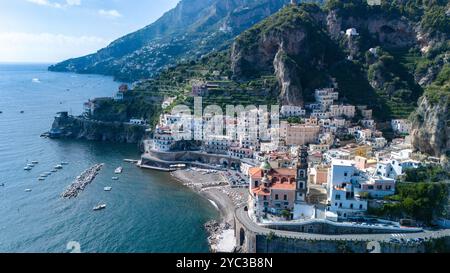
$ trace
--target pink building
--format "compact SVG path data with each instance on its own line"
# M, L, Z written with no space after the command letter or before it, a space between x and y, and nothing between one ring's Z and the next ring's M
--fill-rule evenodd
M293 211L296 198L296 189L297 171L294 169L283 168L273 169L267 161L258 168L252 168L249 170L250 182L249 191L250 189L250 206L253 210L256 216L260 217L267 213L280 214L284 209L291 212Z

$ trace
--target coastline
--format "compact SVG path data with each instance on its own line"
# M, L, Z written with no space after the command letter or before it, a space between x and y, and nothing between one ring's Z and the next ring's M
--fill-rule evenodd
M234 189L229 186L222 172L212 173L204 173L208 170L186 169L188 170L180 170L170 173L173 178L185 186L188 187L213 204L220 213L220 219L207 222L205 226L209 234L208 240L211 252L236 252L235 246L236 242L234 235L234 215L236 207L241 206L246 200L246 189Z

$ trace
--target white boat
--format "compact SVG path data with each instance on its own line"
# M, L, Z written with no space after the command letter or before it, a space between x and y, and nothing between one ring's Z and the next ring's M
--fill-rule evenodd
M26 189L25 192L31 192L33 190L29 189Z
M45 177L40 177L39 176L38 181L45 181Z
M27 166L28 167L24 167L24 169L25 171L29 171L33 169L32 168Z
M60 169L63 169L63 166L61 165L57 165L53 168L58 170Z
M119 178L117 177L112 177L112 180L119 180Z
M45 178L49 176L48 174L42 174L39 176Z
M31 164L27 164L27 166L32 168L36 166L35 165L30 163Z
M123 172L123 168L122 167L118 167L115 171L115 174L121 174Z
M95 211L97 211L101 210L106 209L106 204L102 204L100 205L96 206L92 209Z
M104 187L104 191L111 191L112 189L112 187Z

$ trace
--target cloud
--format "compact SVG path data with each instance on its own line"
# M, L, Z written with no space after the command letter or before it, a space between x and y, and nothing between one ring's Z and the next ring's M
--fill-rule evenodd
M0 33L0 62L54 62L66 59L85 55L96 51L108 45L111 41L95 36L69 36L60 34L42 33L5 32Z
M64 8L74 6L80 6L81 4L81 0L66 0L61 2L46 0L25 0L27 1L34 4L38 5L51 7L56 8Z
M108 10L100 9L98 12L99 15L112 18L118 18L123 16L118 12L119 11L112 9L114 10Z

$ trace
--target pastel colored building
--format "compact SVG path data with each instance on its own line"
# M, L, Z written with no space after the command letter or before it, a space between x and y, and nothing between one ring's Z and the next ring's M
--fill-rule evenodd
M282 121L280 127L280 137L284 140L286 145L296 145L300 146L302 145L306 145L317 142L319 136L320 130L320 126L316 125L298 124L289 124L288 122Z
M296 198L296 186L297 174L295 169L281 168L277 169L273 169L267 161L259 167L249 169L249 188L250 194L249 207L254 213L256 217L264 217L265 214L269 213L277 215L280 215L283 210L292 212L293 211Z

